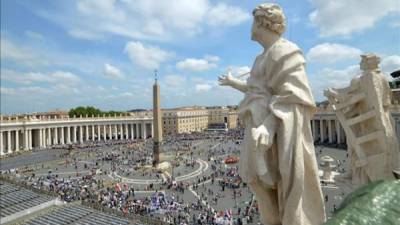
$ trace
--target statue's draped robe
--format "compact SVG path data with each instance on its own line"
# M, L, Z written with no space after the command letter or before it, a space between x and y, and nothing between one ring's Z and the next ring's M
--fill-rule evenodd
M252 69L250 76L247 81L248 89L243 100L240 104L240 115L246 126L244 141L242 146L239 171L243 180L249 184L258 201L263 222L265 225L274 224L281 224L288 225L303 224L318 225L323 223L325 219L324 205L319 180L318 170L310 125L310 121L316 109L314 101L305 72L305 61L301 51L296 45L284 39L280 39L265 53L257 57ZM267 127L272 124L265 123L265 118L271 117L277 121L276 131L272 147L266 149L265 145L257 145L251 134L251 129L263 124Z

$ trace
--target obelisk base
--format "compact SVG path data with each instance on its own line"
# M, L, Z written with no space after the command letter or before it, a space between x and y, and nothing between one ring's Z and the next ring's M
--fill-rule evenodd
M153 148L153 167L155 167L159 164L161 160L160 156L161 150L161 143L156 141L154 141Z

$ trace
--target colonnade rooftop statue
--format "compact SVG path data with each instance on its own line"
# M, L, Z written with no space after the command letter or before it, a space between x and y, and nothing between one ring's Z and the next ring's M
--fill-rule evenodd
M345 131L348 142L348 148L350 159L350 167L348 171L347 178L351 178L352 183L357 186L381 179L388 178L393 178L393 172L399 165L400 160L399 155L399 147L389 109L391 105L391 92L388 81L379 68L380 58L373 54L361 55L360 69L362 70L362 74L352 79L350 86L339 89L330 88L325 91L325 94L336 113L337 117Z
M324 204L319 180L318 171L310 124L310 120L316 111L315 102L310 89L305 71L305 60L301 50L293 43L281 37L286 27L286 20L282 8L276 4L265 3L256 7L253 12L254 20L251 35L251 39L259 43L264 49L262 53L256 57L249 78L245 81L235 78L230 74L219 77L220 85L230 86L244 93L245 97L239 105L239 114L245 126L245 135L241 151L239 171L242 179L248 183L258 202L263 224L304 225L313 225L322 224L325 220Z

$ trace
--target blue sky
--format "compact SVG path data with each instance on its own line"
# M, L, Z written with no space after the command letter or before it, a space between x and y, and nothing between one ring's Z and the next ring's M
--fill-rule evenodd
M231 68L234 74L249 71L255 57L261 50L258 44L250 40L251 14L253 8L264 1L160 0L79 0L75 1L49 0L1 0L1 114L47 111L57 109L67 110L80 105L90 105L106 110L125 110L137 108L151 108L154 69L158 70L162 96L162 107L171 107L191 105L226 105L237 104L243 96L232 89L217 86L217 77ZM382 71L387 74L400 68L400 2L396 0L300 0L296 1L274 1L284 8L288 26L284 37L296 43L302 49L307 61L307 73L316 101L323 100L323 88L345 86L358 72L359 55L366 52L377 53L382 59Z

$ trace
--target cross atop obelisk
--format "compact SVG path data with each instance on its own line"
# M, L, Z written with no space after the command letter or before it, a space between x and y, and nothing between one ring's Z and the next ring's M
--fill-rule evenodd
M162 141L162 121L160 103L160 87L157 82L157 70L155 70L154 73L155 78L155 82L153 86L153 123L154 135L153 139L154 143L153 148L153 166L157 166L160 162L160 156Z

